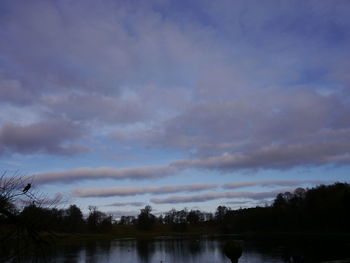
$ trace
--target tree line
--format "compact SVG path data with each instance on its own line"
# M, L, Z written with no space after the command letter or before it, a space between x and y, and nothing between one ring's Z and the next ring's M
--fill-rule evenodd
M97 207L90 205L88 215L84 217L79 207L72 205L65 209L52 208L39 206L33 201L19 211L13 199L14 193L10 194L4 190L0 195L0 229L9 231L20 225L22 230L28 235L34 235L41 232L92 233L110 233L115 225L133 225L140 230L152 230L158 225L170 225L172 230L176 231L185 232L192 226L204 225L214 226L226 233L253 231L350 231L350 186L346 183L336 183L332 185L322 185L309 189L297 188L293 193L287 192L278 194L272 203L263 207L258 206L253 208L235 209L220 205L213 214L197 210L189 210L185 209L179 210L173 209L158 216L152 214L152 207L148 205L143 208L137 216L123 216L118 220L113 220L112 216L99 211ZM19 195L24 194L19 191Z
M286 232L290 231L313 232L350 232L350 185L346 183L336 183L331 185L321 185L310 189L298 188L292 193L290 192L281 193L276 196L271 205L240 209L231 209L225 206L218 206L214 214L203 212L199 210L177 210L173 209L168 212L157 217L151 214L151 208L143 209L138 217L122 217L118 224L134 224L143 229L150 229L157 224L168 224L173 226L173 230L182 231L186 231L189 225L206 225L217 226L222 232L227 233L269 231L273 231Z
M263 231L278 231L287 232L291 231L334 232L349 232L350 228L350 190L350 186L346 183L336 183L332 185L321 185L311 189L297 188L293 193L287 192L278 194L270 206L233 210L222 208L221 216L217 218L220 223L223 230L230 232Z

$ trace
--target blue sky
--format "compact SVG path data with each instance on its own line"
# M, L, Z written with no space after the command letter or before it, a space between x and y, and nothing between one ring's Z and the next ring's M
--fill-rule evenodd
M70 203L76 203L86 212L89 205L97 205L102 211L116 215L137 213L142 206L149 203L157 213L185 207L213 211L220 204L234 208L261 205L269 202L278 192L340 181L348 183L350 156L350 16L350 2L345 0L319 1L174 1L162 0L146 1L11 1L3 0L0 5L0 170L11 172L19 171L22 175L33 176L34 189L52 197L59 193Z

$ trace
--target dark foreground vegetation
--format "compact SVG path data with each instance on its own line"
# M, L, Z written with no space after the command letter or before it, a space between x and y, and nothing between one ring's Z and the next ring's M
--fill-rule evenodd
M42 202L38 202L33 193L22 190L24 182L19 179L9 179L3 176L0 181L0 255L20 255L27 251L34 251L60 239L69 240L73 236L79 239L99 237L147 237L161 235L192 234L247 233L288 233L345 234L348 238L350 231L350 185L346 183L336 183L332 185L323 185L310 189L297 188L293 193L288 192L278 194L272 204L268 206L233 210L225 206L219 206L214 214L195 210L172 210L159 216L152 215L152 209L149 205L142 209L137 217L123 216L118 220L113 220L112 216L99 211L97 207L90 206L88 215L84 217L80 209L75 205L71 205L66 209L60 209L53 207L48 207ZM19 203L20 199L26 199L28 203L20 208Z

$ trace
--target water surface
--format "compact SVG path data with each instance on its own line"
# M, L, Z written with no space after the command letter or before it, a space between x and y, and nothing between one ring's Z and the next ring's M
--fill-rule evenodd
M55 254L50 256L50 262L65 263L105 263L109 262L138 263L177 263L181 262L194 263L219 263L232 262L222 253L222 245L227 241L220 239L162 239L142 241L130 239L128 240L117 240L109 242L90 242L80 246L71 246L57 248ZM244 251L238 263L255 263L270 262L278 263L287 262L283 260L283 250L277 247L267 251L238 240L242 244Z
M226 241L233 238L226 237L206 238L176 238L166 237L152 240L118 239L120 240L106 241L87 242L78 245L62 246L56 247L53 251L47 252L39 258L25 261L26 263L31 262L77 263L106 263L110 262L131 263L214 263L230 263L221 250ZM243 247L243 253L238 263L273 263L292 262L290 257L297 257L306 259L302 262L319 262L337 258L337 251L329 251L329 246L327 246L328 254L328 258L320 252L327 250L320 248L312 248L307 245L298 242L293 245L289 245L276 243L236 240ZM322 254L322 257L317 257Z

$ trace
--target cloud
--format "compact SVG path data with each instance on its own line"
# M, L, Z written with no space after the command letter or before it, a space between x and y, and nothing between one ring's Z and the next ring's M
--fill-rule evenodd
M26 125L21 125L12 123L8 123L0 127L0 151L7 153L19 153L24 154L41 153L63 155L70 155L88 151L87 147L71 142L81 137L81 127L71 122L63 120L53 120L51 121L44 121Z
M314 184L312 185L319 184L324 184L329 182L330 181L320 180L268 180L266 181L255 181L243 182L231 183L227 183L222 186L225 189L234 189L247 187L256 186L270 187L273 186L299 186L307 184Z
M176 185L170 186L148 187L118 187L96 188L77 188L72 191L72 195L76 197L100 197L123 196L131 196L147 194L153 194L153 195L174 193L181 192L195 192L213 189L217 188L220 185L214 184L191 184L189 185ZM251 182L227 183L221 186L225 189L233 189L252 186L287 186L289 187L294 186L298 186L306 184L321 184L328 181L316 180L305 180L301 181L291 180L277 180L271 181ZM260 196L260 194L248 193L245 192L241 193L224 193L224 196L231 197L236 197L237 194L243 197L253 198ZM121 205L129 204L131 203L115 203L116 206ZM274 192L267 192L264 194L274 194L277 192L273 191ZM216 195L214 194L210 196L220 197L222 194ZM201 197L205 198L205 194Z
M140 207L145 206L145 203L143 202L118 202L114 203L106 205L107 206L118 206L116 207L125 206L131 206Z
M281 189L277 191L263 192L252 193L254 192L225 192L219 193L215 192L198 195L186 196L172 196L164 199L154 198L150 199L151 202L155 204L169 204L182 203L203 202L213 200L226 198L229 199L239 199L243 198L248 199L257 200L275 197L278 193L287 191L291 191L293 189Z
M199 159L189 160L181 160L177 161L172 165L182 168L195 168L224 171L232 171L246 169L250 170L263 169L286 169L298 166L316 166L328 164L350 164L350 143L347 141L326 141L328 142L308 143L298 143L291 145L272 145L247 153L229 153L227 152L221 155Z
M35 181L39 184L60 182L58 183L68 183L81 180L99 180L108 178L117 180L128 179L143 179L160 178L175 175L186 169L194 169L220 171L225 173L243 170L274 169L287 169L292 167L305 165L312 166L321 165L329 163L338 164L347 164L350 160L350 155L347 153L350 143L344 144L336 143L331 146L330 143L321 143L309 145L305 145L299 144L292 147L288 147L274 146L263 149L250 155L246 154L233 154L227 153L217 156L196 159L178 160L162 166L154 166L116 169L111 167L87 168L80 168L59 172L52 172L42 173L34 175ZM292 185L326 183L322 180L286 181L249 182L228 184L223 188L234 188L257 185L265 186ZM118 192L118 188L114 191Z
M219 5L206 1L198 1L190 5L152 0L148 5L122 1L73 1L75 3L33 0L29 2L3 1L0 22L1 53L0 100L10 106L3 115L8 115L15 110L23 117L15 123L4 124L0 129L0 154L10 153L33 154L37 153L67 155L87 151L86 147L80 145L81 134L96 135L104 143L123 145L135 144L139 150L158 148L173 151L182 150L189 159L175 161L165 166L149 168L145 167L117 169L104 167L96 168L80 168L69 171L39 174L37 178L38 182L70 182L85 179L112 178L153 178L172 175L181 170L194 168L232 172L239 170L286 169L301 166L341 165L350 163L350 127L349 84L347 70L350 38L348 32L350 5L344 1L306 1L299 5L288 1L277 4L268 0L262 8L257 1L224 1ZM40 120L28 124L23 121L29 112ZM59 125L49 119L53 117L62 119Z
M28 104L33 101L34 98L35 100L35 94L32 93L28 90L24 88L22 82L17 79L12 78L8 76L6 76L6 74L0 70L0 101L3 103L11 103L19 105L24 105Z
M158 178L166 176L173 175L177 170L176 168L169 166L147 166L149 167L126 168L122 168L118 169L110 167L87 168L89 167L75 169L61 172L52 172L42 173L34 175L34 180L36 184L53 183L70 183L75 181L88 180L113 179L119 180L122 179L145 179Z
M183 76L196 65L200 63L199 59L205 54L210 57L212 53L207 51L212 38L205 37L211 32L207 30L197 30L184 24L168 19L163 19L160 13L150 6L114 1L107 1L103 3L98 3L79 1L73 3L54 3L34 0L30 5L26 3L19 4L9 1L4 4L0 27L3 40L0 46L5 61L11 61L11 67L6 68L9 74L21 79L26 85L26 90L35 91L40 95L45 95L45 91L48 86L54 90L54 94L66 93L72 89L85 92L92 92L100 95L117 96L125 86L140 88L146 83L162 85L169 82L176 86L187 81ZM161 103L163 99L159 98L156 103ZM183 68L178 68L179 64L183 64ZM103 119L104 115L98 115ZM37 101L34 97L32 102Z
M226 202L226 204L237 205L246 205L251 203L253 201L249 200L244 200L246 201L230 201Z
M30 4L24 3L20 4L9 1L4 1L0 21L1 36L0 51L3 56L0 77L0 100L10 104L24 114L29 110L23 106L35 105L38 110L37 114L43 117L54 116L81 123L93 130L85 130L85 134L106 129L121 129L121 126L141 123L145 126L173 113L187 104L192 92L187 84L192 83L188 75L202 62L218 56L211 51L212 34L210 30L199 30L168 19L163 19L161 14L150 6L116 1L108 1L100 3L77 1L73 4L34 0Z
M117 137L128 142L128 136L131 141L139 140L149 146L170 149L180 149L192 153L193 160L175 161L173 166L225 170L250 169L285 169L300 166L317 166L329 164L348 164L350 160L350 132L350 107L347 101L349 94L341 92L325 95L320 94L320 91L299 89L283 90L283 88L269 88L262 90L256 90L249 88L244 90L232 88L228 84L226 88L227 94L221 95L222 101L217 101L206 98L205 102L195 103L190 107L184 109L181 113L150 128L129 133L124 137ZM212 88L213 93L217 92Z
M215 188L219 185L213 184L192 184L188 185L174 185L170 186L148 187L120 187L98 188L77 188L72 191L72 195L76 197L100 197L123 196L132 196L146 194L164 194L182 192L196 192Z
M145 118L148 114L147 109L138 98L122 98L115 96L107 96L99 94L93 94L79 93L77 94L71 93L58 96L49 96L42 98L43 104L47 106L51 111L58 113L64 117L68 117L73 120L82 121L87 121L91 122L96 121L108 123L130 123L139 121Z

